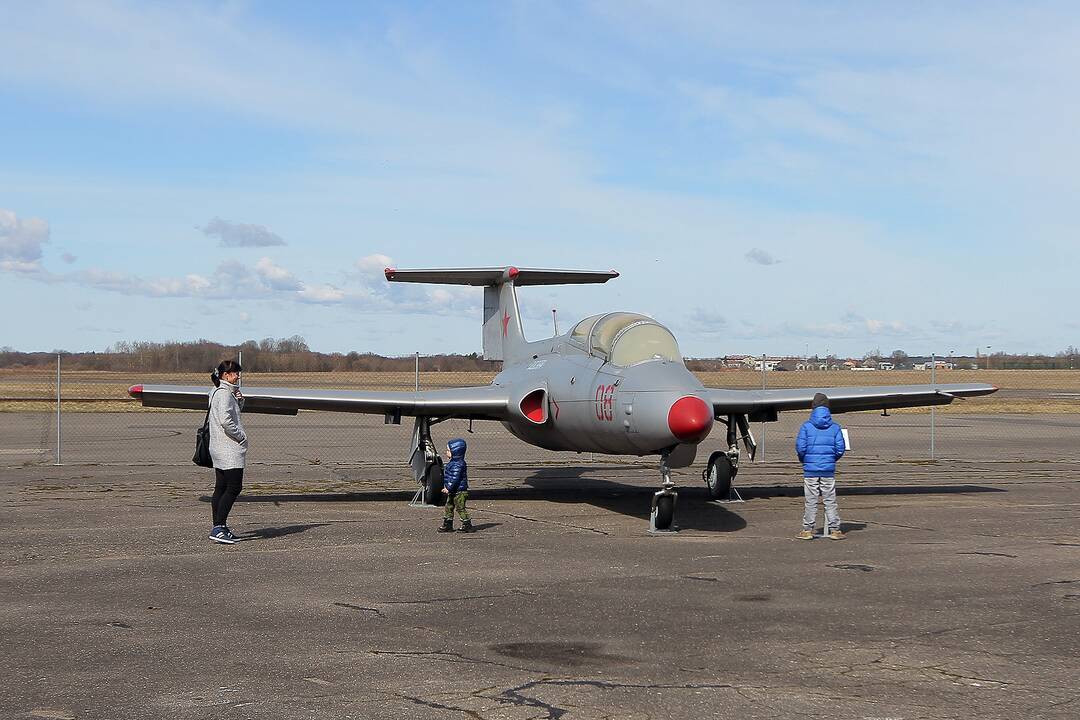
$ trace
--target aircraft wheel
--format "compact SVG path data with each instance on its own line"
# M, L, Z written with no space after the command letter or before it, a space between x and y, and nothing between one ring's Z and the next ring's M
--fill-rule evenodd
M438 458L428 469L425 475L426 492L429 501L432 505L439 506L445 505L447 497L442 491L444 485L443 466L442 458Z
M654 525L657 530L666 530L670 529L673 523L675 499L673 495L662 495L657 498L656 513Z
M718 450L710 456L704 477L708 490L710 499L717 500L727 500L730 495L732 481L735 477L736 471L726 453Z

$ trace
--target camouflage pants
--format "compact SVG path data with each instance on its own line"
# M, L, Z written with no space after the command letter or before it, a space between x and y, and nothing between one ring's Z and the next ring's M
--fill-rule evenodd
M448 495L444 513L444 520L453 520L455 509L463 522L471 521L466 506L468 491L462 491Z

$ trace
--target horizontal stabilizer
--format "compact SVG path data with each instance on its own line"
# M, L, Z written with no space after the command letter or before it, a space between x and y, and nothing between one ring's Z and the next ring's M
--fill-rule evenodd
M594 271L522 268L510 266L493 268L405 269L386 268L384 272L387 280L393 282L401 282L482 286L493 286L510 282L515 286L540 285L559 285L604 283L618 276L616 271Z

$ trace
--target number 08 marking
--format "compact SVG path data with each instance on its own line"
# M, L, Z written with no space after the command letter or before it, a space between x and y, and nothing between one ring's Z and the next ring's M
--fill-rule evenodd
M604 421L612 421L614 416L614 403L615 385L598 385L595 396L595 411L597 420Z

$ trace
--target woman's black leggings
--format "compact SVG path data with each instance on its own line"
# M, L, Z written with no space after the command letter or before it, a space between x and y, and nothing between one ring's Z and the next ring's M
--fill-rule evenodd
M243 468L227 469L215 469L216 479L215 490L211 499L212 511L212 521L214 526L226 525L229 513L237 497L242 490Z

